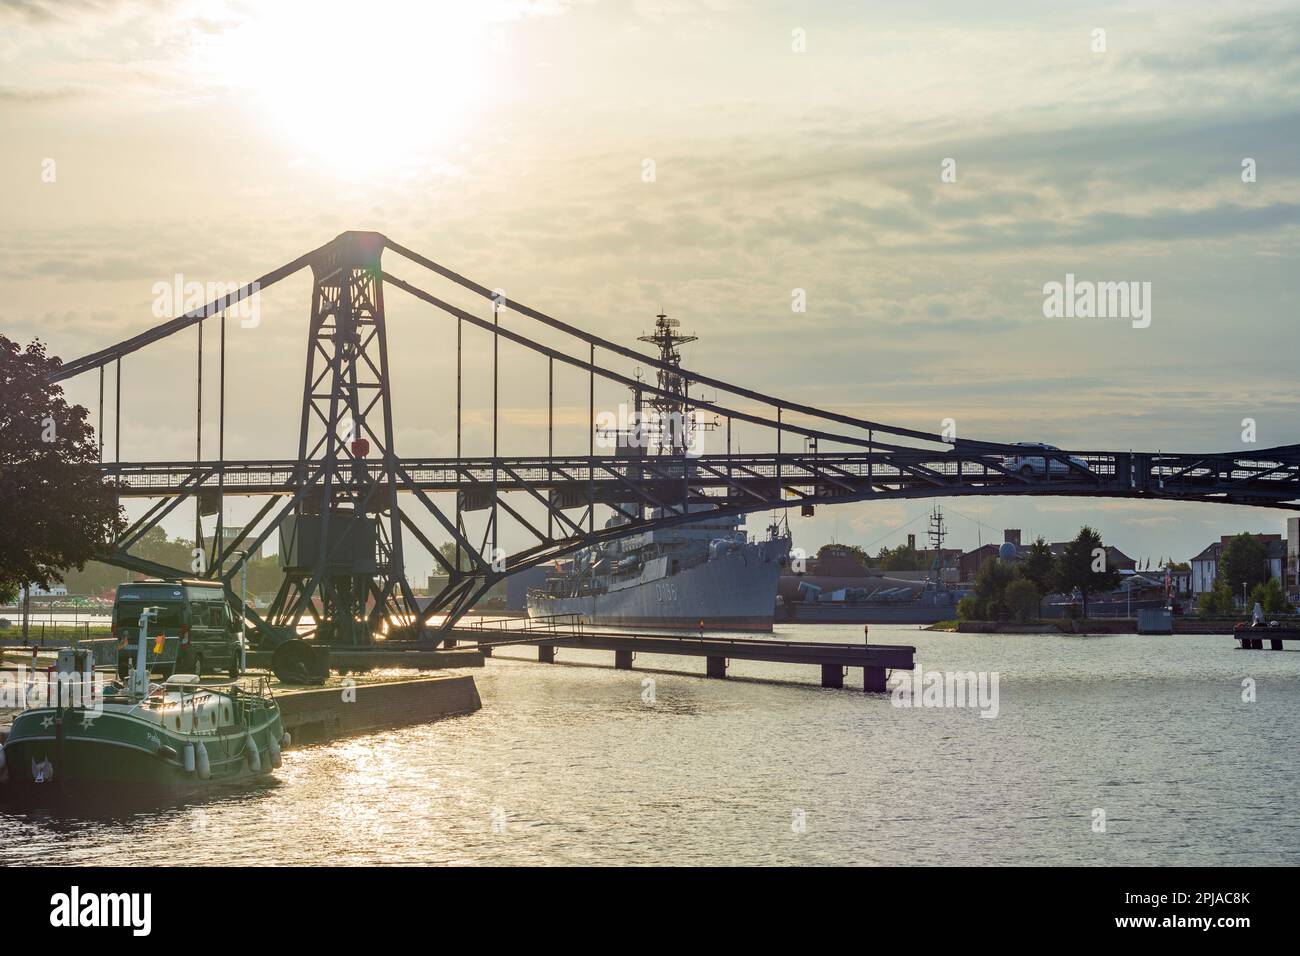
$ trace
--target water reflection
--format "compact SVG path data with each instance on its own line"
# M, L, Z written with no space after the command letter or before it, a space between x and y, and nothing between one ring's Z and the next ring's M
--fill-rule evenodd
M872 640L916 644L922 668L1000 671L1002 700L996 720L967 709L896 709L885 696L819 688L817 669L735 661L731 673L749 680L712 681L669 671L690 665L682 659L638 657L635 671L541 665L497 657L473 673L485 707L474 715L290 751L273 781L153 808L0 809L0 862L342 864L427 863L869 864L873 863L1300 864L1300 824L1286 808L1300 785L1300 759L1291 736L1300 715L1300 652L1240 652L1228 637L946 635L873 627ZM561 649L561 662L609 664L609 654ZM852 639L824 627L777 634L778 638ZM1093 810L1106 809L1107 832L1093 832ZM1245 677L1257 685L1256 703L1241 700Z

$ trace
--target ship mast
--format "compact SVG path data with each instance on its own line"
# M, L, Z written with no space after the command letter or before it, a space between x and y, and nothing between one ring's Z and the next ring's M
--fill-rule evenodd
M660 390L669 394L657 394L645 401L638 390L638 421L649 441L660 453L683 454L693 447L694 434L698 431L715 429L717 422L698 422L693 409L687 405L689 382L680 370L681 361L680 346L697 340L697 336L680 334L680 322L662 313L657 314L654 334L638 336L638 341L655 345L659 350L659 358L665 367L657 369L657 383ZM645 412L643 406L648 406L655 411L652 421L640 421Z
M935 578L936 590L946 590L946 583L944 579L944 564L942 547L946 534L943 515L937 504L933 506L929 524L929 536L931 547L934 552L934 557L931 569Z

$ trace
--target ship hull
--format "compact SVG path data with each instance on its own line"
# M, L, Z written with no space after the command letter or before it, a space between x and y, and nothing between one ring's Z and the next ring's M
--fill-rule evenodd
M273 772L271 752L285 734L277 707L259 708L250 726L234 726L204 734L178 733L152 722L117 711L110 706L87 722L79 711L38 708L23 712L15 721L3 747L8 781L3 790L7 797L18 799L67 790L89 795L161 792L179 793L266 776ZM184 769L186 744L207 750L210 776L201 780L193 770ZM249 734L258 752L255 759L247 747Z
M557 615L574 615L592 626L643 627L682 630L726 630L771 632L773 625L777 582L789 549L789 538L748 544L729 554L654 581L592 594L564 597L534 591L528 595L528 616L535 618Z

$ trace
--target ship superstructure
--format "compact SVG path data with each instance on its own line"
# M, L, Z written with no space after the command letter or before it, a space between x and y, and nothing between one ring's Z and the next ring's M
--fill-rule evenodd
M692 629L771 630L778 579L790 551L790 534L784 522L772 522L762 540L749 540L742 516L704 518L637 534L577 553L570 561L557 562L544 587L528 592L528 609L531 617L574 613L590 624ZM697 338L680 332L678 321L658 313L654 332L638 339L656 346L663 366L657 373L658 392L648 399L636 388L626 427L601 436L623 454L668 457L689 476L693 457L700 454L703 435L717 426L716 422L699 417L687 401L689 382L680 369L680 346ZM634 505L618 506L605 527L615 527L632 521ZM676 509L653 510L648 517L670 517ZM692 505L686 512L708 510L706 505Z

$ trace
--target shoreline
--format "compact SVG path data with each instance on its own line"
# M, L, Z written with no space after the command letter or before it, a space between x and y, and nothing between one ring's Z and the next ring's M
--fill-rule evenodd
M1138 620L1127 618L1109 618L1105 619L1070 619L1021 623L980 621L944 621L921 628L926 631L950 633L1011 634L1135 634L1138 629ZM1226 621L1173 618L1173 635L1190 634L1232 636L1237 621Z

